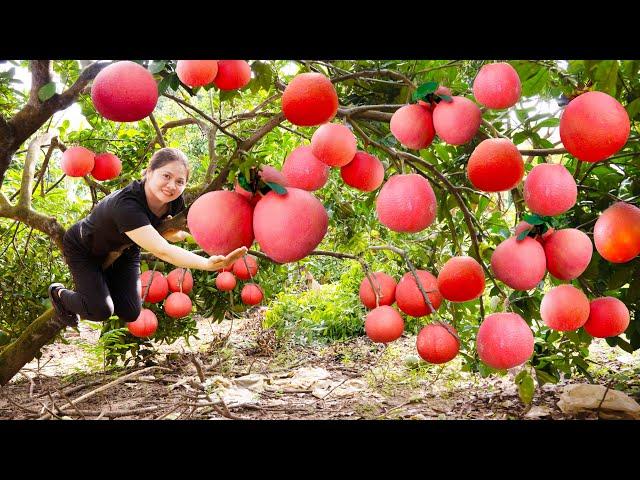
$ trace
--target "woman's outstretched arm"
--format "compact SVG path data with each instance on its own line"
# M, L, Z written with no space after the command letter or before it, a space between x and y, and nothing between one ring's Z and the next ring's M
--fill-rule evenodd
M226 256L220 255L216 255L208 257L203 257L169 243L151 225L147 225L124 233L135 243L145 250L164 261L179 267L213 271L229 266L238 259L248 252L246 247L241 247L233 251Z

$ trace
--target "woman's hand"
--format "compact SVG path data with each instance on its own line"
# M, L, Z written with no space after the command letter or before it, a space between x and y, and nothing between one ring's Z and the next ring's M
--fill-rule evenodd
M237 260L241 258L245 255L247 251L247 247L243 246L233 251L226 256L220 255L216 255L208 257L208 264L206 270L211 271L215 271L220 269L225 268L231 265Z

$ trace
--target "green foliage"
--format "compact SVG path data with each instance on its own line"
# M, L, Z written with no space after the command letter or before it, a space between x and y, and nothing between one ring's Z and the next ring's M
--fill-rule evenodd
M361 272L360 265L354 261L351 266L342 276L337 283L323 285L317 290L281 292L271 303L265 315L264 326L268 328L274 328L279 336L285 336L303 344L333 340L341 340L357 335L361 335L364 331L364 321L365 311L358 298L351 293L359 287Z

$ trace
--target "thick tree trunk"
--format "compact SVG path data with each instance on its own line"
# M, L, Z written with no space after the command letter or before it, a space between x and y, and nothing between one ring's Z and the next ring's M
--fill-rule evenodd
M59 331L66 327L57 317L53 308L50 308L28 326L19 338L0 351L0 385L6 385L18 372L23 366L33 359L41 348L56 336Z

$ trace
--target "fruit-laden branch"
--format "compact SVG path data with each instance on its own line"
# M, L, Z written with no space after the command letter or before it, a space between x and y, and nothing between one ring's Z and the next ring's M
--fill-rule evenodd
M477 238L477 233L472 220L473 216L468 209L462 197L456 187L442 174L431 164L416 156L406 152L397 152L401 157L405 157L408 161L417 163L426 168L436 176L445 186L449 192L453 194L456 201L463 214L474 250L476 260L480 263L484 271L490 278L502 296L506 298L506 295L498 285L494 277L482 259ZM412 165L417 171L416 165Z
M630 156L635 156L639 154L636 152L629 152L618 155L616 155L602 161L594 162L587 170L583 176L578 183L578 185L582 185L593 169L597 168L599 166L605 165L613 160Z
M223 133L233 139L238 143L242 142L241 138L225 129L221 124L212 117L200 109L181 99L173 95L166 93L162 95L173 100L179 104L199 114L200 116L214 125Z
M88 186L94 189L98 189L106 195L110 194L112 192L108 188L90 178L88 174L84 176L83 175L83 179ZM63 153L69 148L56 137L52 138L52 144L59 149Z
M280 124L284 121L284 114L280 112L261 127L253 133L253 135L239 144L234 152L218 175L209 185L204 188L200 194L201 195L208 192L220 189L225 182L230 172L230 168L234 161L242 155L246 155L256 143Z
M434 316L438 316L435 308L434 308L426 291L420 280L415 267L409 258L406 251L394 246L390 245L386 245L382 246L373 246L369 248L374 251L385 250L389 250L402 256L409 268L414 278L426 304L429 306Z
M225 120L224 126L227 127L235 123L240 120L253 118L257 116L259 111L263 108L277 99L281 97L281 93L277 92L262 102L252 110L248 112L241 113L234 116L230 117ZM263 114L271 116L275 113L267 113L269 112Z
M0 137L0 188L3 182L5 173L13 159L15 153L23 143L41 127L55 112L65 109L77 100L81 92L96 75L112 62L95 62L83 70L74 84L61 94L55 94L50 98L43 102L38 97L39 89L50 81L50 60L35 60L31 62L32 80L32 86L29 99L26 105L8 121L0 122L0 127L3 131Z
M433 306L427 293L420 280L414 265L409 258L407 252L391 245L386 245L384 246L374 246L369 248L372 250L389 250L401 255L409 267L413 276L426 304L430 307L436 321L432 323L443 325L446 327L445 322L437 320L438 314L436 310ZM459 343L460 341L459 336L448 328L444 329L455 338ZM482 301L480 301L481 310L483 310ZM484 313L481 314L484 320Z
M334 83L342 82L347 80L359 78L364 77L370 77L383 76L392 78L400 80L404 83L409 86L411 90L415 90L416 88L415 84L406 76L398 72L392 70L384 69L378 70L365 70L344 75L332 78L331 81Z
M362 130L356 123L348 120L354 126L354 130L367 142L388 153L394 157L401 159L407 159L408 162L418 163L428 169L433 175L437 177L447 190L453 195L463 214L472 243L476 260L480 263L482 267L502 296L506 298L506 294L502 290L497 283L494 277L482 259L477 239L477 233L472 220L472 216L458 190L443 174L438 171L436 167L416 156L405 152L399 152L392 148L375 141L365 134ZM410 165L417 171L424 175L424 173L414 165Z

